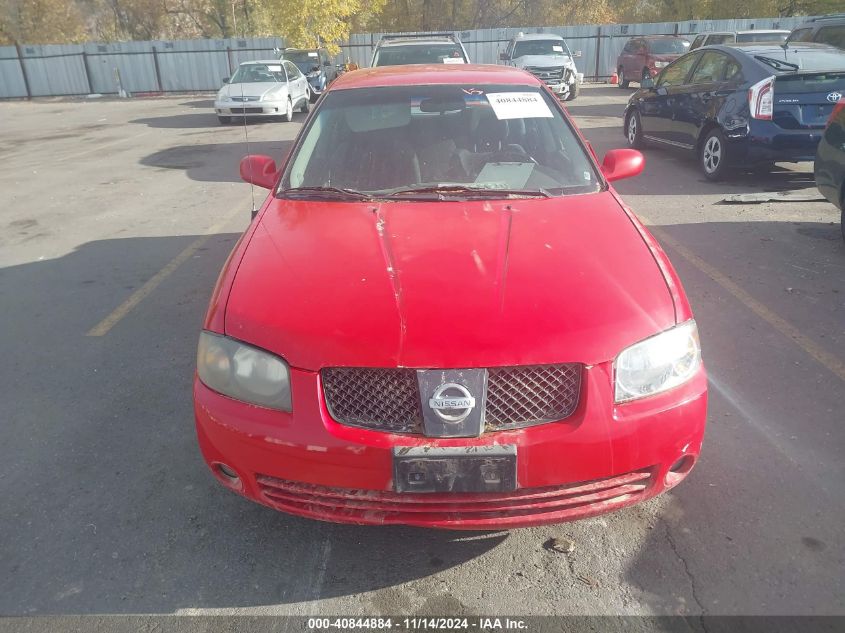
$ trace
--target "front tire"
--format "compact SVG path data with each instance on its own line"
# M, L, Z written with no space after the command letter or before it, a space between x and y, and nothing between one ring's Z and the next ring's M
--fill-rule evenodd
M644 146L642 123L639 111L635 110L629 114L625 127L625 135L629 146L634 149L642 149Z
M310 110L311 96L310 90L307 90L303 103L300 108L300 112L307 114Z
M624 68L620 67L617 74L618 76L618 87L621 89L626 89L630 86L630 81L625 78L624 72Z
M231 121L231 117L229 116L217 116L218 120L220 124L225 125L230 123Z
M576 82L570 85L569 92L567 96L566 101L572 101L578 96L579 88L576 78Z
M283 116L283 120L290 123L293 119L293 107L292 102L289 97L287 101L286 111Z
M706 135L701 144L699 154L699 161L703 172L706 178L711 181L718 181L724 179L727 171L728 161L728 150L726 142L721 130L717 128L713 128Z

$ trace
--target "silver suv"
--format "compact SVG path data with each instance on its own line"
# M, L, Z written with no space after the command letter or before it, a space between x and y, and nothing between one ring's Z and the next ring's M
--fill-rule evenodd
M381 38L376 47L372 59L371 67L415 64L470 63L469 58L459 38L451 33L430 33L422 35L386 35Z
M575 99L578 93L578 78L574 58L580 56L582 52L578 51L573 54L562 37L554 34L528 34L520 33L510 40L505 51L500 54L500 60L509 65L529 71L548 86L560 99L569 101Z

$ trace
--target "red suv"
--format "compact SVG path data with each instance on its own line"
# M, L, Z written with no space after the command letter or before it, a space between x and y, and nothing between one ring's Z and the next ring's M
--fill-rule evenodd
M654 77L663 68L689 50L690 44L686 39L676 36L655 35L630 38L617 60L618 86L626 89L631 81L639 82L646 77Z
M268 156L248 156L241 164L241 176L271 191L220 275L200 337L194 396L199 445L213 474L229 489L278 510L316 519L364 524L397 524L481 530L554 523L605 513L648 499L682 482L698 458L705 427L707 387L695 320L678 278L662 249L609 183L642 171L643 155L632 149L610 150L600 166L557 98L543 81L519 69L492 65L442 64L376 68L344 74L327 89L280 167Z

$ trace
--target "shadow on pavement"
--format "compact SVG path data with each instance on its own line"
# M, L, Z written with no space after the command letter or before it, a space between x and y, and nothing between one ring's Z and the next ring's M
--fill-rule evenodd
M250 152L254 154L262 154L272 156L278 164L290 149L293 141L250 141L248 148L244 139L236 142L213 144L181 145L160 150L141 159L140 163L147 167L171 170L184 170L191 180L209 182L240 182L239 161Z
M154 128L173 129L216 128L226 129L243 125L242 119L233 118L231 123L222 124L218 121L215 112L209 107L207 112L172 115L156 117L140 118L129 121L129 123L143 125ZM247 117L247 126L288 125L281 117ZM307 115L303 113L294 112L293 122L303 122Z

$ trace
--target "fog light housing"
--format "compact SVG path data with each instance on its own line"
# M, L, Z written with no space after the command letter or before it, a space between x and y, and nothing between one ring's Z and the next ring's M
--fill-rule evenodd
M665 486L668 488L675 486L683 480L692 469L696 461L695 455L684 455L674 462L670 467L665 477Z

